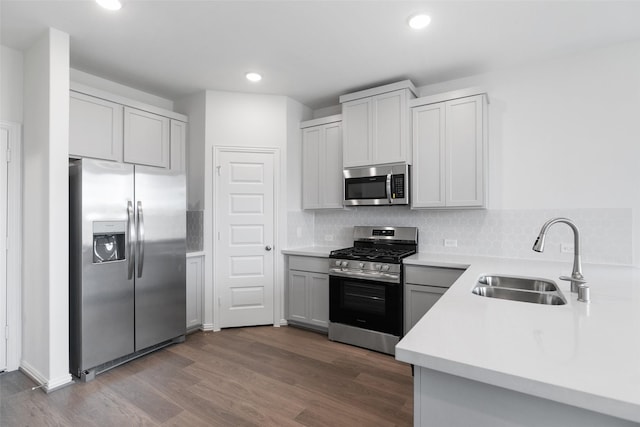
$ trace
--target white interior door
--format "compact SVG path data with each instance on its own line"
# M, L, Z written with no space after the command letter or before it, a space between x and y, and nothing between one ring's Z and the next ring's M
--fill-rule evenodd
M4 128L0 128L1 135L0 136L0 297L0 327L0 363L0 372L6 370L7 366L7 342L5 336L4 330L7 324L7 243L8 183L8 160L7 156L9 140L9 135L8 130Z
M234 327L256 325L273 324L274 318L274 154L269 152L245 152L220 151L216 159L217 188L214 206L216 213L215 259L214 268L214 285L218 290L218 304L221 327Z

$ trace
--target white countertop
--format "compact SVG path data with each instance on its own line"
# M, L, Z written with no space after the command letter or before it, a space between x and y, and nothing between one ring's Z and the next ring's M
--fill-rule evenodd
M396 358L401 361L618 417L640 422L640 268L584 264L583 272L591 291L591 303L578 303L576 294L570 294L570 283L557 279L561 275L570 275L573 264L567 263L466 256L417 254L402 261L407 265L421 265L468 268L436 304L396 346ZM537 277L554 280L568 301L566 305L552 306L482 297L471 293L478 276L491 273Z
M188 251L187 250L186 255L187 258L204 256L206 252L202 251Z
M310 256L317 257L328 257L331 251L339 249L344 248L344 246L309 246L311 247L306 247L285 249L280 252L286 255Z

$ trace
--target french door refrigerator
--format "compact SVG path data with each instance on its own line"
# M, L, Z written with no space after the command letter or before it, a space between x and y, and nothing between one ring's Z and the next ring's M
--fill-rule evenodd
M70 210L70 359L71 373L85 380L90 380L98 373L138 356L174 342L183 341L186 329L186 187L184 174L159 168L88 159L82 159L69 162Z

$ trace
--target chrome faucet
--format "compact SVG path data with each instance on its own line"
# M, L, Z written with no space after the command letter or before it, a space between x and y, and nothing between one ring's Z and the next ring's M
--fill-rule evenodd
M589 289L582 273L581 260L580 234L576 225L569 218L554 218L544 223L536 240L532 249L537 252L543 252L544 248L546 234L550 226L556 223L565 223L572 229L574 236L574 254L573 269L571 277L561 276L560 279L571 282L571 293L578 293L578 300L584 302L589 302Z

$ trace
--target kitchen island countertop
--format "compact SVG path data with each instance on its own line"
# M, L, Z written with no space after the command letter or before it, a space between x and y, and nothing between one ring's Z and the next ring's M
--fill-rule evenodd
M632 267L584 264L583 272L591 291L591 303L578 302L576 294L570 294L570 283L557 279L562 275L570 275L572 263L465 256L455 256L420 253L404 259L406 265L466 268L465 272L396 346L396 359L415 365L636 422L640 422L640 269ZM503 274L551 279L559 286L568 304L555 306L504 300L479 296L471 293L479 276L486 274Z

